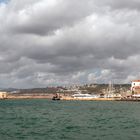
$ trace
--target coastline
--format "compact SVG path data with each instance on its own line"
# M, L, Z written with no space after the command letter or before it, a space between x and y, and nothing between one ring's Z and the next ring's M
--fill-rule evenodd
M79 98L65 97L64 96L60 99L63 100L78 100L85 101L83 100L88 101L115 101L117 99L113 98Z
M67 101L134 101L139 102L140 100L140 98L104 98L106 97L100 98L102 97L96 98L74 98L70 96L66 96L62 95L64 96L60 96L60 100ZM4 98L1 98L1 100L10 99L8 100L17 99L45 99L52 100L52 99L54 95L54 94L38 95L28 95L30 94L26 95L10 95L12 94L8 95Z
M53 96L53 94L48 94L50 95L9 95L5 98L2 99L48 99L52 100ZM70 96L61 96L60 100L71 101L77 100L78 102L78 100L81 101L79 100L84 101L109 101L122 100L119 98L120 99L116 98L118 99L114 98L74 98Z
M5 98L8 99L52 99L52 96L54 95L16 95L18 96L14 95L9 95Z

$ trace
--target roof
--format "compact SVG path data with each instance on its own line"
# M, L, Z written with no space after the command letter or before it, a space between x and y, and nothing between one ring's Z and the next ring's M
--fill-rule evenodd
M140 89L140 86L136 86L133 88L137 89Z
M134 80L131 82L140 82L140 80Z

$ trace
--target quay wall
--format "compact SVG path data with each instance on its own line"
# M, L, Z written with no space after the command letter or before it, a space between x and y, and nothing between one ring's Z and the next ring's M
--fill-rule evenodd
M53 95L54 94L49 94L47 95L9 95L8 94L7 99L52 99Z
M120 98L115 99L117 98L80 98L66 97L64 96L60 99L63 100L81 100L94 101L111 101L120 100Z

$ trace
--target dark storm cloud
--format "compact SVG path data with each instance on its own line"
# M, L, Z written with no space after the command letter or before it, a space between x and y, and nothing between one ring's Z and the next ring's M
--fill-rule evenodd
M22 87L26 86L28 87L43 86L59 84L84 83L87 82L107 82L112 79L119 83L128 82L134 78L138 78L140 69L138 61L140 57L140 51L139 46L140 42L139 38L140 34L140 15L139 6L140 2L137 0L103 0L105 1L97 0L52 0L26 0L22 1L16 0L12 0L7 4L0 4L0 61L0 85L5 86L9 85L16 87Z
M25 9L23 9L16 11L19 13L15 14L15 16L16 20L12 26L11 29L13 32L21 33L25 33L36 34L41 35L50 34L54 32L58 29L63 28L66 26L71 26L77 22L81 19L85 17L90 14L93 10L92 8L94 8L93 4L89 1L81 0L80 2L78 1L70 0L72 1L66 0L54 0L50 1L48 0L42 0L40 3L40 1L35 3L32 5L31 5ZM85 7L86 5L86 9Z

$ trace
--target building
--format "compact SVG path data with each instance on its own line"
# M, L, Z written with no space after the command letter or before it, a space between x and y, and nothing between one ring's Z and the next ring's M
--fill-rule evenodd
M1 92L0 90L0 99L6 99L7 97L7 92Z
M131 83L131 92L134 94L140 94L140 80L133 80Z

